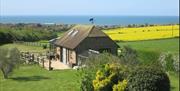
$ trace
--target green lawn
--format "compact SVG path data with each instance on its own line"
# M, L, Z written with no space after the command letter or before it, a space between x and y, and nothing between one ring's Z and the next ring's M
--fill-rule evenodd
M9 44L5 44L0 46L1 47L10 48L14 48L15 47L19 49L20 51L24 51L35 52L46 52L47 50L48 49L43 49L43 47L33 46L29 46L21 44L15 44L11 43Z
M77 74L77 71L75 70L66 70L52 71L48 71L36 65L25 65L27 66L22 66L18 69L13 72L13 74L8 78L10 79L3 79L2 77L2 73L0 73L0 91L79 91L79 86L80 86L78 82L79 77L75 74Z
M179 75L175 73L171 72L170 71L169 75L171 86L171 91L179 91Z
M9 76L9 79L3 79L2 74L1 72L0 75L0 90L3 91L41 91L79 91L80 89L79 90L80 85L78 81L80 78L76 75L79 73L75 70L66 70L52 71L48 71L36 65L24 65L26 66L21 66L20 68L15 70L11 76ZM171 91L179 91L179 80L178 75L173 73L169 73L169 75L171 83Z

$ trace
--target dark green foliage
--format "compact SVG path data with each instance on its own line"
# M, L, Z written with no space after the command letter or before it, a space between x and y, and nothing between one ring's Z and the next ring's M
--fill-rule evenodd
M45 40L49 40L53 38L55 38L58 36L54 33L49 31L35 30L30 31L26 30L14 30L8 29L10 30L0 30L0 41L4 43L9 43L15 41L32 41Z
M12 42L13 39L11 38L13 38L10 33L9 33L5 31L1 31L0 29L0 43L7 43Z
M41 40L49 40L53 38L56 38L57 36L57 32L51 30L51 28L52 28L54 27L49 28L48 26L43 25L43 28L42 25L38 24L37 23L37 27L36 25L26 24L18 24L12 25L14 24L7 25L9 24L5 25L7 24L1 24L0 35L0 42L3 43L10 43L14 41L29 41L29 42Z
M160 68L153 66L147 66L149 67L142 66L144 67L139 67L132 71L133 72L129 75L128 80L128 90L131 91L170 91L170 82L167 74Z
M92 76L88 75L84 75L81 79L82 79L81 84L81 88L80 86L81 91L93 91L94 88L92 82L93 78L92 80Z

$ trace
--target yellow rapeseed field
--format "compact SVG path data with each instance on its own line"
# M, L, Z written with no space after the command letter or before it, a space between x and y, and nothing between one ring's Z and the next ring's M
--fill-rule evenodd
M179 37L179 25L168 25L164 26L152 26L146 27L130 28L119 28L115 29L103 30L111 39L112 37L112 40L123 41L133 41L142 40L157 39L168 38L175 37Z

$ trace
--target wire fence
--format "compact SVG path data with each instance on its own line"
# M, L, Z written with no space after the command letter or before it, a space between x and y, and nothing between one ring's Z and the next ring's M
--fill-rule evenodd
M29 46L34 46L41 47L45 47L49 48L49 42L31 42L17 41L12 42L15 44L19 44Z

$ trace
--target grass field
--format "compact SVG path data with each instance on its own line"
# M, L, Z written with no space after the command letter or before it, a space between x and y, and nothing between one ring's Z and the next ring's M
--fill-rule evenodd
M118 41L131 41L144 40L155 39L170 38L179 36L179 25L175 25L171 26L172 25L167 25L165 26L153 26L145 27L129 28L120 28L112 29L104 30L105 33L110 37L111 37L111 39Z
M118 45L122 46L120 47L125 46L129 46L134 49L138 52L138 56L140 60L144 61L148 62L146 63L152 62L158 59L160 54L163 53L167 53L167 52L175 54L179 54L179 38L173 38L171 39L166 39L156 40L142 41L126 42L118 42Z
M22 66L18 69L13 72L14 74L9 77L9 79L3 79L2 77L2 73L0 73L0 91L79 91L79 86L80 86L78 82L79 77L75 75L77 74L77 71L75 70L68 70L52 71L48 71L36 65L25 65L27 66Z
M24 51L35 52L46 52L47 50L48 49L43 49L43 47L34 46L30 46L19 44L14 44L10 43L12 44L5 44L0 46L0 47L9 48L15 48L15 47L19 49L20 51Z
M128 45L135 49L140 50L147 50L152 51L167 52L171 52L175 53L179 52L179 38L170 38L172 39L167 39L155 40L143 41L127 42L121 42L117 43L121 46L126 45Z

